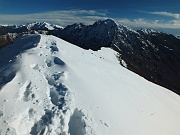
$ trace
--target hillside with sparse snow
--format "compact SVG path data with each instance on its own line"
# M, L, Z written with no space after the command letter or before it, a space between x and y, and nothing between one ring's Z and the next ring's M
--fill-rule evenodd
M61 135L149 135L176 135L180 134L180 97L176 94L167 89L150 82L121 66L118 61L116 52L109 48L102 48L98 51L86 50L82 49L54 36L36 35L24 35L23 37L16 39L13 44L5 47L0 50L0 128L0 135Z

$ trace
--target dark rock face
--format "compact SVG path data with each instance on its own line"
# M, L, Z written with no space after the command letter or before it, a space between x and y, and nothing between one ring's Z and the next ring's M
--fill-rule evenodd
M81 47L85 49L99 50L102 47L109 47L111 44L113 40L115 34L115 30L117 29L116 23L112 20L109 19L105 21L107 22L101 21L96 22L92 25L86 26L82 24L75 24L67 26L65 29L63 29L59 36L60 37L65 40L70 42Z
M180 79L180 39L179 39L172 35L164 33L149 29L144 29L136 31L124 26L117 24L112 20L108 19L109 20L95 22L93 25L86 26L82 24L75 24L68 26L60 33L59 37L69 42L79 46L85 49L89 49L96 50L100 49L102 47L109 47L119 52L119 60L123 59L126 63L128 69L142 76L148 80L167 88L179 94L180 94L180 83L179 85Z
M23 26L19 26L19 27L15 25L11 26L0 26L0 35L4 35L8 33L22 33L28 31L27 27Z
M138 74L142 76L148 80L165 87L177 93L178 94L180 94L180 84L178 83L180 80L180 62L179 64L180 58L180 40L173 36L174 35L170 35L163 33L151 33L147 34L142 34L141 37L141 41L139 41L139 45L137 46L133 46L133 48L130 52L128 47L128 53L124 52L120 52L122 53L121 58L127 62L127 68Z
M0 48L1 48L7 45L12 44L15 39L16 39L17 35L18 34L4 34L6 35L1 35L0 38Z

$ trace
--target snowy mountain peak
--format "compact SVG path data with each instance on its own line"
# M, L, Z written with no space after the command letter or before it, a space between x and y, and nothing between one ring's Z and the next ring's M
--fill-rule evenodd
M108 19L104 20L100 20L94 23L93 26L96 27L101 27L103 29L108 29L109 33L113 33L110 31L114 30L112 31L118 31L122 33L126 33L129 32L139 34L138 32L127 26L120 24L118 24L115 20L111 19Z
M6 29L7 29L7 32L18 33L25 32L31 30L42 30L49 31L57 29L57 30L61 30L64 28L61 26L52 24L45 22L35 22L31 23L27 23L25 26L24 24L20 25L6 25L2 26Z
M56 25L51 24L46 22L32 22L34 23L29 23L25 26L30 30L55 30L53 29L58 28L62 29L63 27Z
M141 33L147 34L160 33L159 31L153 29L149 29L145 28L137 31Z

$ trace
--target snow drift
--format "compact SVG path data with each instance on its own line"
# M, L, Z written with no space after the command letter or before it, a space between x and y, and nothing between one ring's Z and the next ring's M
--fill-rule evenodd
M11 45L0 50L0 54L1 58L0 63L0 134L15 135L41 134L48 135L99 135L176 135L180 134L180 100L179 96L169 90L154 84L137 75L122 67L119 63L116 57L116 52L110 49L104 48L98 51L84 50L60 39L53 36L33 35L27 35L18 39Z

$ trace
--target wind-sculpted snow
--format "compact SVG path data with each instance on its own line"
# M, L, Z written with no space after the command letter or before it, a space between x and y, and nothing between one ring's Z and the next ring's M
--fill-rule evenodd
M14 44L7 46L0 50L0 135L86 135L172 135L176 135L180 134L179 126L180 124L180 100L179 96L164 88L149 82L119 65L115 51L103 47L100 51L85 50L52 36L34 35L27 35L16 40Z

